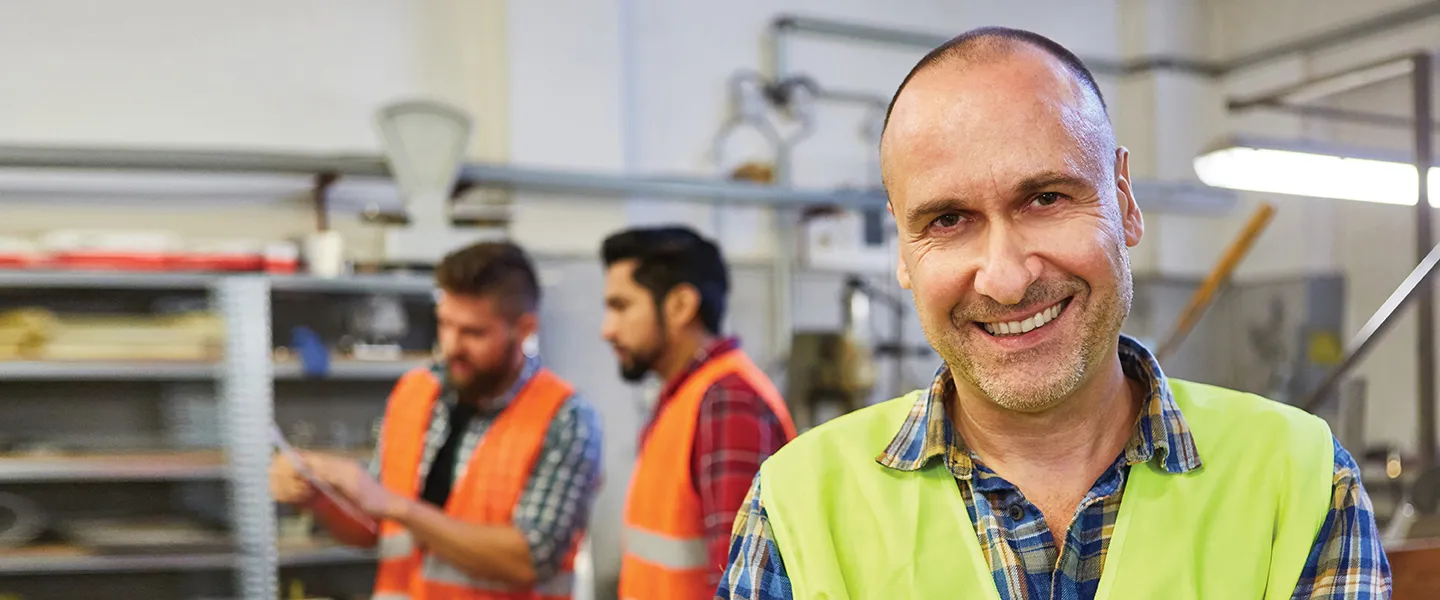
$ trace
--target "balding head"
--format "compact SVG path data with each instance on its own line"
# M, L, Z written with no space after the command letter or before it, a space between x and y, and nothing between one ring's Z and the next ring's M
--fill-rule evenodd
M1108 111L1103 95L1089 70L1080 58L1063 46L1044 36L1028 31L1002 27L983 27L970 30L955 37L931 51L918 62L901 82L887 110L885 121L887 126L895 103L910 81L918 73L934 66L957 63L984 62L1007 57L1017 49L1026 46L1043 51L1061 63L1094 97L1102 111Z

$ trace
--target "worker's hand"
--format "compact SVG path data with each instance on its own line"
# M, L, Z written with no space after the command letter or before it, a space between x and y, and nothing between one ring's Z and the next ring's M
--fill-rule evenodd
M362 466L355 461L339 457L320 455L307 455L307 462L314 468L316 476L355 504L358 509L375 519L396 519L406 510L407 500L384 487Z
M285 504L300 505L308 503L315 496L315 489L308 481L301 476L290 459L283 455L277 454L272 460L272 464L269 471L270 477L270 491L276 501Z

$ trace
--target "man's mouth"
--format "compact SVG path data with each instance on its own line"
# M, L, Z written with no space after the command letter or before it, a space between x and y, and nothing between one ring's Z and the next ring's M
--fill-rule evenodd
M975 322L983 329L992 336L999 337L1015 336L1024 334L1051 323L1063 313L1071 298L1066 298L1025 318L1017 320L990 322Z

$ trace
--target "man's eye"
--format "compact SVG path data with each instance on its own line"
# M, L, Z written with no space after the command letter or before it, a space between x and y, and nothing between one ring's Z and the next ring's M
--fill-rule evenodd
M1037 205L1042 207L1049 206L1057 202L1061 199L1061 194L1054 192L1045 192L1037 196L1033 202Z
M944 228L950 228L959 225L961 216L957 214L952 213L939 216L933 223L935 225Z

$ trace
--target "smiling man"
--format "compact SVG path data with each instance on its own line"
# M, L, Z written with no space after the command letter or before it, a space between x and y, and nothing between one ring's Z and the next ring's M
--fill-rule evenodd
M930 388L838 418L796 439L763 464L737 521L720 598L956 598L1089 600L1093 598L1345 599L1389 597L1389 570L1356 465L1322 420L1297 409L1244 393L1167 378L1147 349L1120 333L1133 297L1128 249L1141 241L1144 223L1130 184L1127 151L1116 143L1101 93L1083 64L1062 46L1030 32L990 27L962 34L919 61L893 99L881 147L882 170L900 240L898 281L912 292L926 338L945 361Z

